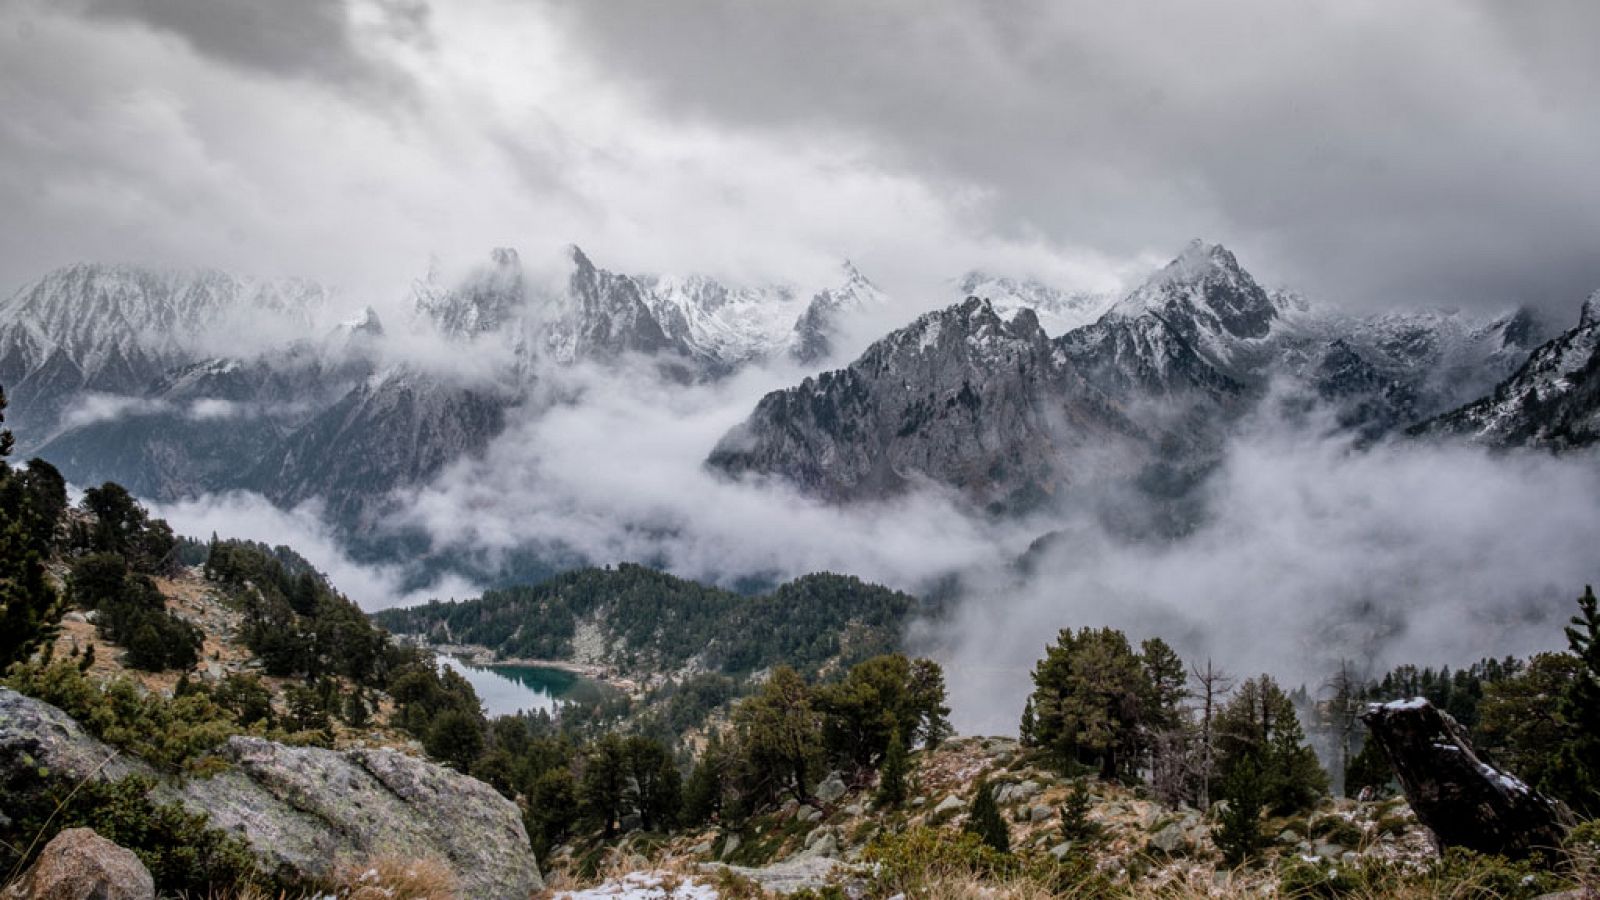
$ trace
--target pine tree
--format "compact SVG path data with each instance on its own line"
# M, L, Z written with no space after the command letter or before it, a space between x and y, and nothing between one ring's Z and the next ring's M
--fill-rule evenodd
M358 685L344 700L343 709L343 718L350 727L358 729L365 728L370 722L370 715L368 707L362 697L362 691Z
M705 749L697 760L684 790L683 815L686 825L701 825L717 820L722 812L725 787L725 774L728 764L727 753L723 746L720 735L714 731L708 740Z
M888 808L897 807L905 801L907 792L906 782L909 766L908 755L904 742L898 729L893 733L880 770L876 796L877 802L882 806Z
M1220 815L1218 825L1212 832L1214 842L1230 864L1238 865L1256 853L1264 843L1260 823L1260 814L1265 801L1259 775L1253 760L1246 759L1235 768L1222 784L1222 799L1226 804Z
M978 783L963 831L977 835L988 846L1001 853L1010 853L1009 830L1002 816L994 796L992 785L985 779Z
M1584 595L1578 599L1579 611L1564 630L1571 653L1579 662L1575 676L1561 698L1558 709L1571 731L1571 736L1560 749L1553 779L1563 799L1586 817L1600 815L1600 605L1591 586L1586 586Z
M1090 819L1089 814L1092 807L1092 800L1084 780L1075 780L1060 810L1061 832L1063 840L1074 843L1090 842L1100 836L1101 830L1099 824Z

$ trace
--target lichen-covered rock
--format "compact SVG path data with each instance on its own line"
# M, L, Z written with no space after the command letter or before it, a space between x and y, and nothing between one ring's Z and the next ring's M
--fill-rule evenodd
M1387 755L1410 805L1441 846L1459 846L1483 853L1521 858L1538 849L1560 847L1572 815L1560 803L1537 792L1517 778L1480 759L1465 734L1454 719L1421 697L1370 707L1361 718Z
M190 809L209 813L213 826L241 835L269 869L314 879L329 876L337 865L381 855L435 859L453 868L467 896L521 898L543 886L518 808L481 781L391 750L355 750L343 753L319 748L292 747L255 737L231 737L219 754L232 765L214 777L190 780L179 788L179 799Z
M0 688L0 767L7 771L30 766L44 773L77 781L93 777L98 780L116 780L132 775L154 775L154 770L142 761L125 755L89 734L76 721L58 708L5 688Z
M20 879L4 891L2 900L153 900L155 893L153 876L134 853L109 841L86 827L63 830L46 845L34 863Z
M484 783L435 764L389 750L338 751L289 746L255 737L237 736L228 740L216 754L229 764L220 773L202 778L159 777L157 769L94 738L61 709L0 687L0 766L10 770L32 769L51 778L117 780L136 774L154 779L152 800L179 803L192 812L207 814L211 826L243 837L265 868L298 880L324 880L342 863L357 864L378 855L437 860L453 869L466 896L524 898L543 885L518 808Z

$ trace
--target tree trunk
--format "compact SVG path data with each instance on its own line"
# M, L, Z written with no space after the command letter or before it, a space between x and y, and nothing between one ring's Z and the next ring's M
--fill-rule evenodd
M1523 859L1539 848L1557 848L1574 819L1561 803L1536 792L1515 777L1480 760L1459 724L1421 697L1370 707L1361 717L1389 759L1410 805L1441 847L1459 846L1484 853Z

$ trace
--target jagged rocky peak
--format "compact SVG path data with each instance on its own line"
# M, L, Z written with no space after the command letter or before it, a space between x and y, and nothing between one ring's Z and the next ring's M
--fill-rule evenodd
M1597 289L1588 296L1582 305L1580 312L1579 328L1588 328L1600 323L1600 289Z
M431 268L427 277L414 285L414 305L419 317L431 320L440 331L450 337L469 338L501 330L513 317L526 298L525 274L517 250L502 247L491 250L489 263L472 268L456 285L442 285L436 268Z
M1223 246L1195 239L1186 246L1184 251L1113 308L1114 313L1129 317L1152 313L1162 316L1175 328L1183 332L1203 331L1215 335L1236 338L1262 338L1268 336L1279 310L1266 291L1239 264L1235 256Z
M1030 309L1021 309L1009 320L1002 316L989 299L971 296L958 304L922 315L910 325L885 337L871 346L862 357L863 362L885 361L908 355L920 356L938 354L948 359L991 360L1001 355L1010 345L1021 344L1035 350L1048 340L1040 325L1037 315Z
M977 296L989 300L998 312L1008 317L1023 309L1032 309L1049 335L1059 336L1092 322L1105 312L1113 298L1103 294L1063 290L1033 277L1015 278L974 270L955 280L954 287L958 297Z
M847 258L840 265L843 282L838 286L819 291L813 296L806 309L794 323L790 347L791 356L802 363L818 362L834 354L833 338L845 316L872 308L885 302L885 295Z

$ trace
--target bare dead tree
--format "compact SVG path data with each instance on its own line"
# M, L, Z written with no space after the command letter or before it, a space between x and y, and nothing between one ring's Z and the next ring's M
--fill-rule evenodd
M1200 783L1201 751L1198 733L1192 724L1186 722L1153 735L1151 743L1151 759L1150 786L1157 801L1170 808L1178 808L1182 803L1198 801L1197 789Z
M1224 671L1213 666L1212 660L1208 657L1203 670L1196 665L1191 667L1191 674L1198 686L1193 696L1199 701L1200 727L1198 772L1199 778L1198 806L1202 810L1209 809L1210 797L1209 792L1211 779L1215 770L1215 741L1213 725L1216 708L1220 700L1230 692L1234 685L1234 678Z
M1329 695L1324 708L1324 716L1329 730L1334 738L1338 762L1331 779L1333 791L1336 796L1344 796L1345 773L1349 763L1351 741L1362 710L1362 705L1359 701L1362 685L1348 661L1341 659L1338 670L1324 683L1323 688Z

